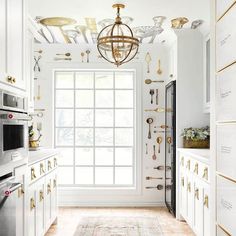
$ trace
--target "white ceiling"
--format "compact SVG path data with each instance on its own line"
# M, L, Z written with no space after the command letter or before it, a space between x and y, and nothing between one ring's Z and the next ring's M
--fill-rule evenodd
M210 0L124 0L120 1L115 1L126 4L126 8L121 11L121 16L129 16L135 19L130 26L132 27L139 26L154 25L152 18L155 16L166 16L167 18L163 25L164 31L159 37L159 41L164 39L168 41L171 36L170 31L171 19L183 16L188 18L190 22L184 27L190 27L193 20L201 19L205 21L201 27L201 31L207 32L209 28L210 16ZM29 9L31 17L34 18L37 16L47 17L54 16L61 16L74 18L80 24L85 24L84 17L92 17L96 18L97 22L106 18L115 18L115 10L111 7L115 0L29 0Z

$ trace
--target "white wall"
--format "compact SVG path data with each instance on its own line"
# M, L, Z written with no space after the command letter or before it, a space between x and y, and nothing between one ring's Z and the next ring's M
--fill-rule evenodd
M137 69L138 99L141 99L137 106L140 111L139 117L142 117L137 127L140 132L140 143L138 159L138 185L136 190L119 190L115 191L111 190L83 190L59 189L59 205L120 205L135 206L164 205L164 190L160 191L154 190L146 190L145 186L155 186L158 184L164 184L164 180L145 180L145 176L164 177L164 171L153 170L153 166L164 165L164 141L161 146L161 154L157 154L158 156L156 161L152 161L152 146L155 142L157 134L152 133L152 140L147 140L148 128L146 121L147 117L153 117L155 127L164 124L164 113L144 112L142 111L147 108L156 108L156 104L150 105L149 88L159 89L159 108L164 107L164 84L155 83L150 85L144 84L144 80L148 78L153 80L158 79L167 80L169 75L168 56L168 50L164 45L158 44L152 45L141 45L139 57L128 64L123 68L132 68ZM92 45L80 44L82 45L43 45L36 44L35 50L43 49L42 58L40 62L41 72L35 74L36 79L35 82L35 96L37 96L37 89L39 84L41 88L41 100L35 100L35 108L42 109L46 109L44 116L41 120L43 131L42 129L43 136L41 144L46 147L53 147L53 82L52 71L56 68L89 68L93 69L100 68L114 68L114 66L107 63L97 57L98 55L97 49ZM53 59L57 53L64 53L71 52L73 60L70 62L55 62ZM91 52L90 59L90 63L81 63L81 58L80 53L89 48ZM152 58L150 75L146 73L146 65L145 58L146 52L150 52ZM158 77L156 72L157 68L157 60L161 58L161 66L163 71L162 75ZM145 143L149 144L149 155L145 155Z

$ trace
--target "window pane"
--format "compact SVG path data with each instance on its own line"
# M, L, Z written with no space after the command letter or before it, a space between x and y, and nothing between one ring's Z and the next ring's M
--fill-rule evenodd
M73 145L73 137L74 131L73 133L73 128L56 128L56 145L59 146L69 146Z
M85 107L92 108L94 106L94 102L93 91L91 90L77 90L76 93L76 107L87 108Z
M133 72L115 72L115 87L120 89L121 88L132 89L133 87Z
M98 88L113 88L113 72L96 72L95 75L95 87Z
M76 88L93 88L93 84L94 74L93 72L77 72L76 75Z
M93 165L93 148L76 148L75 155L75 161L76 165Z
M58 174L58 178L59 184L73 184L73 167L59 167L58 169L59 173Z
M56 126L68 127L73 126L74 111L71 109L56 109Z
M129 185L133 184L133 172L132 167L119 167L115 168L115 184L122 184L122 185L124 184L128 185L129 183Z
M95 131L95 145L98 146L112 146L113 144L113 129L107 128L96 128Z
M95 184L113 184L113 168L111 167L96 167L95 170Z
M86 185L87 184L93 184L93 167L76 167L75 180L76 184Z
M89 127L93 126L93 110L91 109L77 109L76 112L76 126L85 127Z
M133 146L133 129L131 128L116 128L115 131L115 144L118 146Z
M56 72L56 88L63 88L61 89L68 88L74 88L74 73L72 72Z
M71 165L75 164L73 162L73 148L57 148L57 149L60 153L58 161L59 166L60 165Z
M96 93L96 107L101 108L105 108L109 107L109 108L113 107L113 91L101 90L97 90Z
M95 125L97 127L113 127L113 110L100 109L95 111L95 118L96 116Z
M92 146L93 144L93 129L91 128L77 128L76 131L76 145L81 146Z
M95 164L98 165L113 165L113 149L111 148L96 148L95 151Z
M133 110L129 109L118 109L120 110L115 110L115 124L116 122L115 126L118 127L132 127L133 125Z
M68 107L72 108L74 105L74 91L72 90L56 90L56 107L60 108L60 107L64 108L62 107Z
M116 148L115 151L115 165L132 165L133 163L133 152L132 148Z
M115 91L115 106L118 108L132 108L133 106L133 92L132 90L130 91Z

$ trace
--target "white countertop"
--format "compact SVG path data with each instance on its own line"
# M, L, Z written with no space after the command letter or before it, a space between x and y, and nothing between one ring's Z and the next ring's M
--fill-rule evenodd
M190 155L207 164L210 164L210 149L200 149L184 148L178 148L177 150L182 153L185 153L186 155Z
M55 149L51 149L43 148L41 149L40 149L36 151L29 151L29 154L28 165L31 165L42 160L54 155L58 154L58 151Z

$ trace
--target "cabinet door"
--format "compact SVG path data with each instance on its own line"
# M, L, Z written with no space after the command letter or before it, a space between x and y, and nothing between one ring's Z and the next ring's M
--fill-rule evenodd
M210 235L210 211L211 207L210 196L210 186L206 184L205 185L203 191L203 235L206 236Z
M180 191L181 189L180 198L180 212L183 218L186 218L187 216L187 179L184 173L182 171L181 175L180 184L181 188Z
M31 236L36 236L36 193L35 186L34 184L30 186L29 185L28 192L28 199L27 203L28 215L28 235Z
M193 227L196 234L196 235L201 236L203 235L203 190L202 183L199 181L195 179L194 186L194 222Z
M193 225L193 208L194 204L193 206L194 200L193 202L194 198L194 186L192 180L192 178L189 174L187 177L187 215L186 219L188 223L190 226L191 228Z
M36 228L37 236L43 236L45 231L44 218L45 200L44 202L45 194L45 180L43 177L41 180L37 182L36 199L36 221L37 223Z
M24 38L25 34L24 32L25 26L25 0L7 0L7 57L8 75L15 78L15 83L11 84L17 87L25 90L25 86L24 65L25 65L24 61L25 57L24 58L25 42Z
M52 184L51 176L49 173L45 178L45 230L47 231L51 224L51 200Z
M52 184L51 201L51 219L52 223L54 222L57 216L57 171L56 169L52 172L51 176L52 174Z

